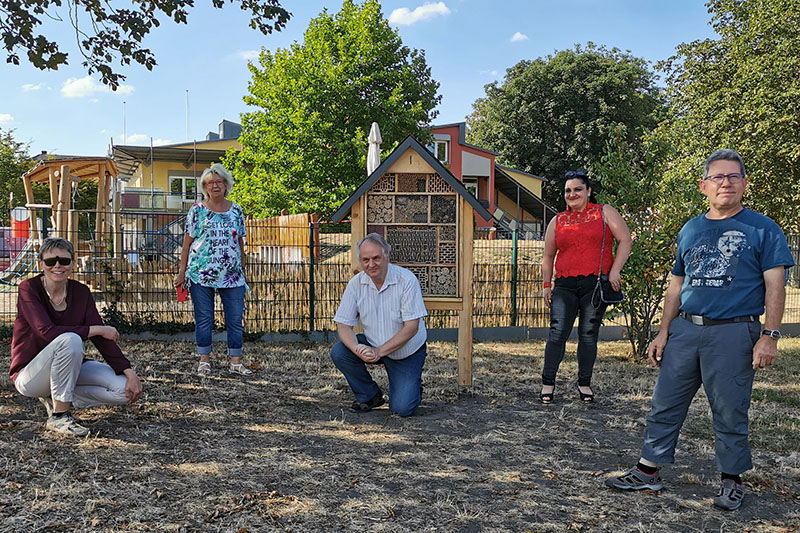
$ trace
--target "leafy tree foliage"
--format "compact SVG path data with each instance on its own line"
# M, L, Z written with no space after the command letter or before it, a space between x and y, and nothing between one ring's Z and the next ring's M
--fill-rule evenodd
M68 63L68 54L61 49L58 42L48 39L43 23L46 17L48 27L61 23L67 18L73 29L83 57L82 64L90 74L99 72L102 82L115 89L125 77L117 72L112 64L128 65L133 61L151 70L157 63L152 51L142 46L143 39L167 17L178 23L186 23L194 0L159 0L126 3L126 7L116 8L111 3L91 0L0 0L0 38L6 51L7 63L20 64L20 54L25 55L31 64L40 69L57 69L60 65ZM282 29L291 15L276 0L229 0L252 15L249 25L265 34ZM223 8L226 0L211 0L214 8Z
M524 60L509 68L502 83L494 82L485 87L486 96L473 103L474 112L468 117L469 142L500 152L503 163L552 180L545 187L545 199L553 206L564 206L560 184L553 183L563 177L566 170L590 167L591 161L599 161L605 151L608 131L617 124L624 125L628 142L633 143L645 132L653 128L663 116L664 107L655 84L654 75L646 61L615 49L609 49L589 43L586 48L579 47L534 60Z
M616 206L633 234L633 249L623 271L624 289L627 297L623 304L615 306L614 311L623 313L627 324L627 334L634 356L644 357L649 343L654 337L653 322L660 313L661 304L675 256L675 243L679 229L690 218L704 211L704 204L696 181L690 182L680 177L672 178L670 170L675 156L675 148L664 130L658 129L633 143L627 140L628 136L623 125L611 129L605 153L599 162L591 167L594 174L603 176L604 191L598 194L598 200Z
M800 3L793 0L712 0L708 3L712 24L719 37L680 45L675 56L661 66L668 72L668 89L675 119L669 126L672 139L678 149L674 172L694 182L701 178L702 163L713 150L725 147L740 151L747 167L749 186L745 202L748 206L773 218L787 231L800 231L800 142Z
M237 180L232 196L250 215L265 216L277 214L284 208L292 212L316 212L323 216L330 215L365 178L369 129L373 121L379 122L385 151L409 135L421 136L424 128L437 113L433 111L441 97L436 95L439 84L433 80L423 53L404 46L397 32L388 25L376 0L368 0L359 6L351 0L345 0L340 11L334 16L325 11L310 22L302 42L274 52L262 51L258 64L249 65L253 75L245 102L260 109L242 116L241 152L229 152L225 163L232 169Z
M28 156L28 145L18 141L13 136L13 131L4 131L0 128L0 207L0 223L6 227L9 223L9 192L14 194L14 206L25 204L25 197L21 176L32 167L33 163Z

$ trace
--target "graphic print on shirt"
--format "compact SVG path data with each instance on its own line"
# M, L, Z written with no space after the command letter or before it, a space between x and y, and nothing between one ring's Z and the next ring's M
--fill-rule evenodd
M710 231L700 235L695 245L687 252L685 264L690 286L695 287L728 288L734 279L741 254L752 246L748 244L746 234L737 230L728 230L719 235L717 231Z

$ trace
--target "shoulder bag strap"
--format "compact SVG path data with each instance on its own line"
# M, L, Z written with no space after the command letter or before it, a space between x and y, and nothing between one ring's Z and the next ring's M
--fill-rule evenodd
M602 264L604 256L604 251L605 237L606 227L604 213L604 204L600 204L601 212L601 218L603 225L603 234L601 244L600 264L598 271L598 283L602 273Z

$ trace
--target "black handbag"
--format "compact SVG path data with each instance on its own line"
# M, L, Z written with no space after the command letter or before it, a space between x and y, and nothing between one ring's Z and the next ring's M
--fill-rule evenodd
M602 274L602 264L604 252L606 226L604 214L604 206L601 204L601 215L603 223L603 234L601 247L600 264L598 271L598 278L592 296L592 304L595 308L599 308L602 304L611 305L623 302L625 298L624 292L620 291L615 291L611 285L607 274Z

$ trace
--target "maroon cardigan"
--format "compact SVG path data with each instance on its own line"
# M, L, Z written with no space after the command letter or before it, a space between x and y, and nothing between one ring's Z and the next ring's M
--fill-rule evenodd
M50 343L61 334L70 332L78 334L84 341L88 338L89 326L103 324L88 286L73 280L68 280L66 300L67 306L63 312L54 310L45 291L41 274L21 283L18 288L17 316L14 324L11 351L10 375L12 380L16 379L18 373ZM115 342L99 336L92 336L91 340L105 360L118 375L132 366Z

